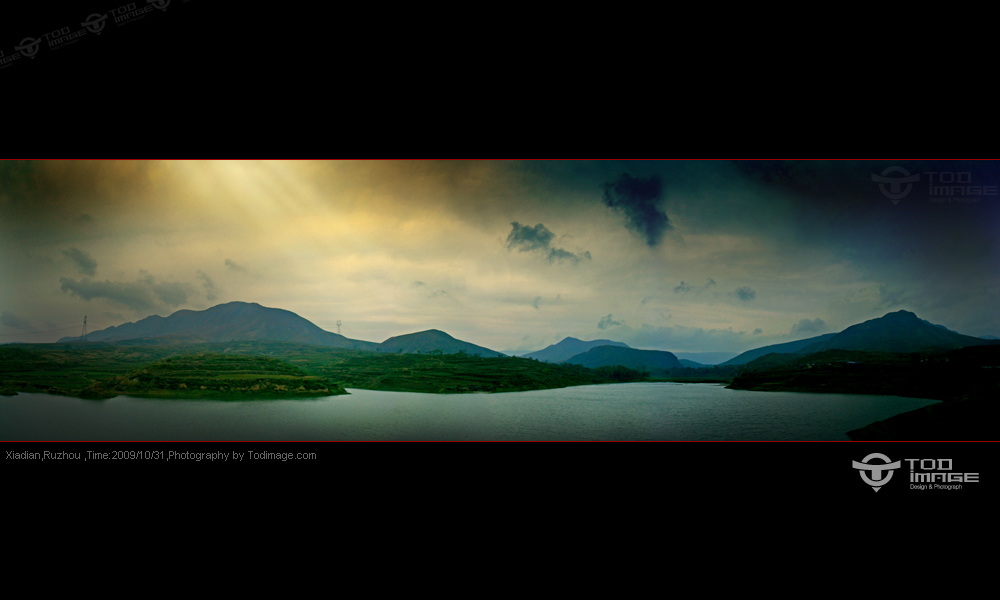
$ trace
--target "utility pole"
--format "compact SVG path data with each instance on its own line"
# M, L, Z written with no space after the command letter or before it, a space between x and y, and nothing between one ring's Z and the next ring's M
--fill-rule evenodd
M336 333L340 334L341 330L341 320L337 320L336 324L338 329L338 332Z
M81 336L81 340L85 342L86 342L87 330L87 316L85 316L84 319Z

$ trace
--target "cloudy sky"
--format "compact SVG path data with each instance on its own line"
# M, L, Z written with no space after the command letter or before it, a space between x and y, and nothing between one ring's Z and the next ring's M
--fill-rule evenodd
M742 350L832 332L900 308L968 335L1000 335L1000 162L882 161L8 161L0 162L0 342L47 342L78 334L85 314L91 331L181 309L199 310L236 299L290 310L331 331L370 341L432 328L499 351L533 351L568 337L621 340L635 347L685 352ZM878 183L871 176L913 179L910 183Z

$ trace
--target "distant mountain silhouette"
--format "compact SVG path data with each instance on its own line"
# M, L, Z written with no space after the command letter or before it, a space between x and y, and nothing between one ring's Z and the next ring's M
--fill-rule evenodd
M794 353L810 345L827 340L835 336L835 333L831 333L792 342L770 345L744 352L729 360L720 364L723 366L738 365L745 364L770 353Z
M717 365L734 357L738 354L734 352L682 352L672 351L682 363L686 360L705 366Z
M457 339L440 330L433 329L389 338L377 346L378 351L383 352L408 354L413 353L419 353L426 354L436 352L451 354L462 352L472 355L478 355L484 357L503 357L502 353L490 349Z
M644 369L648 371L682 368L682 364L673 353L654 350L642 350L625 347L604 345L596 347L570 358L564 362L572 364L578 364L590 368L619 365L634 369Z
M541 361L557 363L565 361L577 355L599 346L614 346L628 348L626 344L609 340L605 340L583 341L573 337L566 337L562 341L538 351L522 355L525 358L533 358Z
M693 368L701 368L707 365L690 360L686 359L679 359L680 364L684 367Z
M942 351L974 346L997 344L998 341L959 334L941 325L934 324L919 318L912 312L901 310L848 327L839 333L832 333L793 342L768 346L744 352L722 365L737 365L744 364L771 353L810 354L827 350L849 350L875 352L901 352Z
M180 310L167 317L151 316L134 323L129 323L89 333L86 337L87 341L97 342L101 341L110 342L148 338L158 338L164 342L176 341L189 342L223 342L241 340L259 340L293 342L340 348L363 350L375 350L377 343L350 339L338 334L326 331L304 318L287 310L264 307L256 303L233 302L215 306L202 311ZM80 341L79 337L62 338L60 342Z
M815 342L797 351L803 355L828 350L855 350L875 352L901 352L940 351L980 345L989 345L997 342L960 334L939 325L932 324L919 318L912 312L901 310L847 328L828 339Z

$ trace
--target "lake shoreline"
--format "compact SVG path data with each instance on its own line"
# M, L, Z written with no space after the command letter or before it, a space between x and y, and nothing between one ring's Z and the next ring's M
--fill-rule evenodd
M716 383L684 384L672 382L644 382L618 385L604 384L527 391L483 394L444 394L397 392L349 388L345 395L287 400L247 400L142 398L123 396L97 402L43 394L26 394L20 397L0 397L4 418L0 426L0 439L107 440L267 440L500 441L850 441L845 432L927 404L926 400L882 396L822 395L787 393L764 394L730 390Z

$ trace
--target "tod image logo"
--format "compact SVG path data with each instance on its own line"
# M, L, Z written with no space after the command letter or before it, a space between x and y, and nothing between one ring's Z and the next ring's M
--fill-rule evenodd
M886 167L880 174L871 174L871 180L877 184L882 195L896 205L904 198L910 195L916 184L926 181L927 185L920 188L927 193L928 202L943 203L977 203L983 201L983 197L993 197L1000 196L1000 186L988 180L984 183L974 171L928 171L912 174L905 168L898 166Z
M30 58L34 58L38 52L41 38L37 39L28 37L23 39L22 40L19 46L15 46L15 50L19 51L23 56Z
M980 482L979 472L955 472L954 467L954 460L949 458L907 458L900 461L891 461L886 455L879 453L871 453L860 461L852 461L853 468L858 470L863 481L876 492L890 481L895 470L900 469L903 462L907 463L910 472L908 489L921 491L932 490L961 490L965 484ZM872 462L874 458L882 462Z
M900 461L891 462L889 458L885 455L880 453L873 453L868 455L860 462L856 461L852 461L853 467L859 470L862 479L876 492L884 485L890 481L894 470L900 468L901 464ZM877 463L869 463L873 459L878 459L885 462L881 464Z
M910 193L913 187L913 183L919 181L920 174L912 175L904 168L897 166L891 166L882 171L880 175L872 174L871 177L872 181L878 183L881 193L895 204Z
M85 21L81 22L81 26L85 27L91 33L101 34L105 26L105 22L107 18L107 14L94 13L87 17Z

